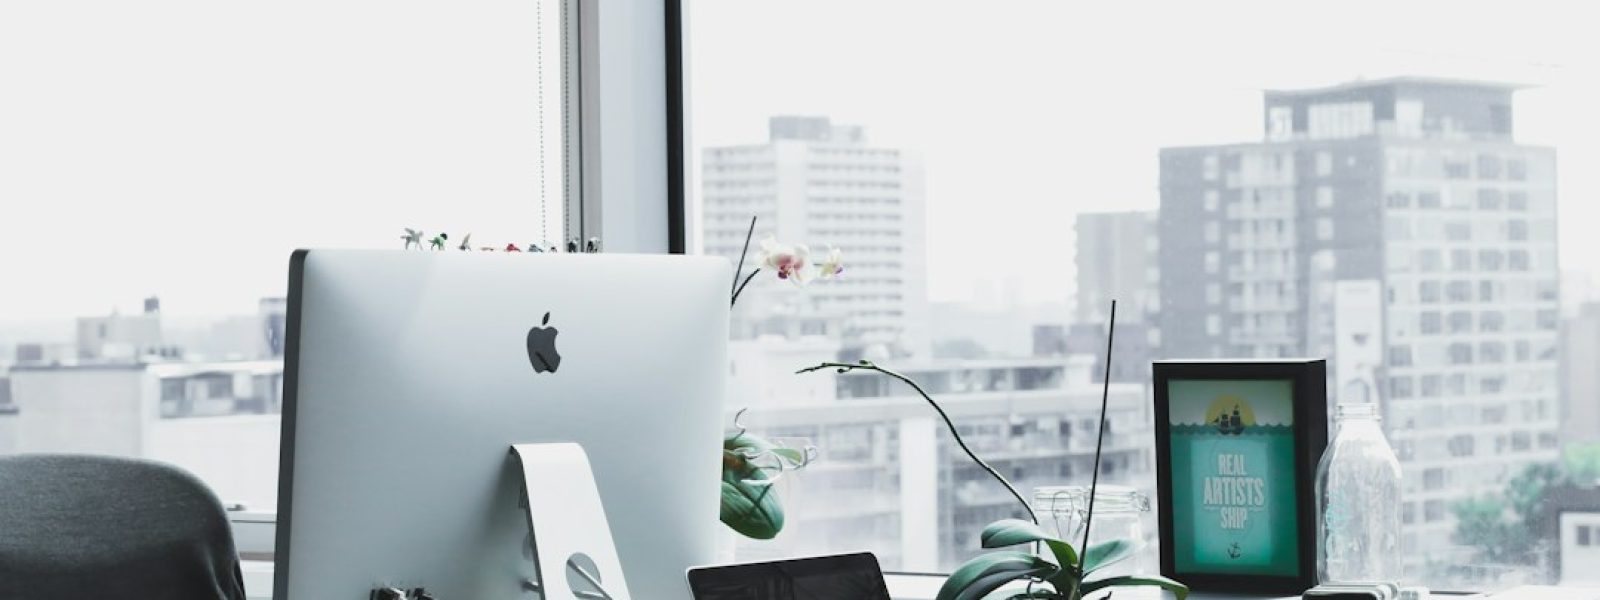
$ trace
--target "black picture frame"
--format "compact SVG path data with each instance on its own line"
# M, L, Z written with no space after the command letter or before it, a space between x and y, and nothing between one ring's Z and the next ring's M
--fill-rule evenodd
M1315 480L1317 467L1328 441L1326 361L1321 359L1283 359L1279 360L1178 360L1158 361L1153 364L1154 412L1157 455L1157 490L1161 575L1186 583L1192 590L1271 595L1297 595L1316 585L1316 515ZM1174 380L1291 381L1293 414L1292 428L1293 445L1295 525L1297 529L1296 572L1293 576L1252 575L1219 572L1179 571L1176 567L1174 492L1170 385Z

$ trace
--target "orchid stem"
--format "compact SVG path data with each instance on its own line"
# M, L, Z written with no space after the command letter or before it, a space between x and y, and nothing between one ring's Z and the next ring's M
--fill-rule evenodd
M841 373L852 371L857 369L875 371L905 383L917 392L941 417L951 435L960 448L971 460L982 468L997 481L1002 484L1026 511L1031 521L1036 525L1040 524L1038 517L1031 506L1008 480L971 450L958 432L956 426L943 408L916 382L898 372L878 366L865 359L858 363L825 362L815 366L799 370L797 374L813 372L829 368L835 369Z
M730 307L737 304L736 303L738 299L746 287L762 269L758 268L752 271L735 289L730 303Z
M1090 535L1102 453L1108 401L1117 300L1112 300L1107 335L1107 345L1103 383L1102 402L1092 478L1089 493L1088 510L1085 519L1083 544L1080 549L1086 556ZM1080 560L1078 566L1080 580L1085 574L1085 560Z
M736 302L739 292L743 289L743 285L740 285L740 273L742 273L749 246L757 220L757 216L752 216L745 240L740 254L738 264L734 272L733 279L730 289L730 293L732 297L732 302ZM744 282L747 284L749 280L747 277Z

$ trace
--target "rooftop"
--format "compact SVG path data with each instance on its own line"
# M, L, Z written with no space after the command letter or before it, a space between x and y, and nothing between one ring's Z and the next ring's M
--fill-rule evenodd
M12 367L12 374L20 373L66 371L150 371L164 377L179 377L210 373L238 373L265 374L282 372L282 362L275 360L249 360L245 361L206 361L202 362L160 361L104 361L38 364L19 364Z
M1267 95L1290 96L1313 96L1367 89L1387 87L1420 87L1493 90L1498 91L1513 91L1535 87L1525 84L1420 76L1400 76L1367 80L1356 80L1323 87L1281 90L1277 89L1264 90Z

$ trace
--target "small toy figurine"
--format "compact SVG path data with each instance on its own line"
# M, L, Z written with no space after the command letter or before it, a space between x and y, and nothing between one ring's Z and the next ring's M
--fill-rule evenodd
M479 251L486 252L493 252L497 251L497 249L493 247L489 247L487 246L485 247L480 247Z
M530 243L527 246L529 252L541 253L545 251L542 247L537 244Z
M585 243L585 252L590 253L598 253L600 245L600 238L596 237L592 237Z
M429 240L429 242L433 250L443 250L445 243L448 239L448 233L442 233Z
M522 252L522 250L517 247L514 243L508 243L504 250L507 252Z
M468 233L463 239L458 248L459 250L464 251L471 251L470 243L471 233Z
M425 234L421 231L408 228L404 228L406 233L401 237L405 244L405 249L409 249L414 245L419 249L423 248L422 239Z
M578 240L575 238L568 241L567 244L566 251L569 253L577 253L579 248Z

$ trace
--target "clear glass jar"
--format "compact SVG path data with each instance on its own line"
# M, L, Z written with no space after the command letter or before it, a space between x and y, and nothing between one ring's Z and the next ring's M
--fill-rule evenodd
M1132 557L1096 572L1096 578L1103 577L1148 574L1154 562L1150 557L1154 548L1146 537L1144 521L1150 509L1149 498L1131 487L1108 485L1099 485L1095 495L1094 512L1089 541L1089 546L1115 539L1132 539L1141 547ZM1084 536L1084 526L1089 507L1089 486L1048 486L1034 489L1033 508L1045 530L1070 543L1081 555Z
M1319 463L1316 482L1318 505L1317 523L1318 573L1320 583L1359 582L1398 582L1402 576L1400 546L1401 508L1401 469L1395 454L1382 433L1376 405L1371 403L1350 403L1337 406L1337 433Z

